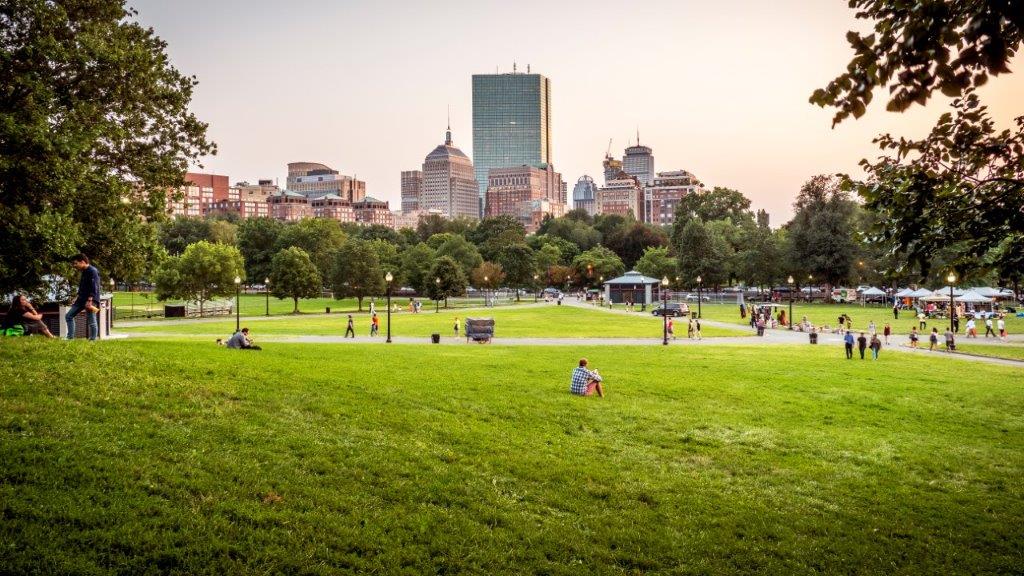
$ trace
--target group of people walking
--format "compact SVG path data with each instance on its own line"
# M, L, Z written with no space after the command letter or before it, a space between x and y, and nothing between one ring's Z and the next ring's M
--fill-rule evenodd
M687 322L687 337L690 339L702 340L701 327L701 320L690 317ZM674 318L669 317L667 321L667 330L668 336L674 340L677 339L674 329Z
M869 339L863 331L855 339L853 330L846 330L844 337L844 346L847 359L854 359L854 347L855 344L861 360L865 359L866 350L871 349L872 360L878 360L879 354L882 347L882 342L876 333L872 333Z

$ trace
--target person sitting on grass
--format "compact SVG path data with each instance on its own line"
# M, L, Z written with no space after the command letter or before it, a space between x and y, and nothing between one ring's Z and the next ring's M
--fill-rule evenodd
M35 310L29 300L22 294L15 294L9 309L0 327L0 336L11 328L22 327L22 332L25 336L36 334L42 335L48 338L55 338L42 320L42 315Z
M595 391L602 399L604 396L603 389L601 384L602 378L596 370L591 371L587 368L588 362L586 358L581 358L578 365L573 371L571 377L571 385L570 390L572 394L587 396L593 395Z
M249 329L245 327L233 334L227 343L227 347L234 349L257 350L261 350L261 347L254 345L248 336L249 334Z

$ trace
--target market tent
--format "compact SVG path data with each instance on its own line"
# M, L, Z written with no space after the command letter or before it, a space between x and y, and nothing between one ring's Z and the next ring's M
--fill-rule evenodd
M896 293L894 296L900 298L911 297L915 291L909 288L904 288Z
M932 291L922 288L914 291L907 296L914 298L923 298L928 297L933 295Z
M861 292L861 297L870 297L885 296L885 292L877 288L873 287L869 287L869 288Z
M953 299L957 302L968 303L991 303L993 300L978 293L971 291L967 291L962 295Z
M947 302L951 299L949 294L942 294L937 292L928 296L920 298L921 301L926 302Z

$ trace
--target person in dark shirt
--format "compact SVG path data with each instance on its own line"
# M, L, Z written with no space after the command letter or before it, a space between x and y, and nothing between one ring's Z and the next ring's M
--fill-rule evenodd
M865 359L865 353L867 346L868 342L864 332L861 332L857 339L857 343L860 359Z
M79 254L72 258L72 264L81 274L78 291L75 299L65 316L67 327L66 339L73 339L75 332L75 317L84 310L86 314L87 334L89 340L96 340L99 331L97 314L98 310L97 306L100 301L100 277L98 269L90 264L89 258L83 254Z
M27 298L21 294L17 294L13 299L10 307L0 326L0 332L18 325L22 326L25 335L39 334L51 338L55 337L42 320L42 315L35 310Z

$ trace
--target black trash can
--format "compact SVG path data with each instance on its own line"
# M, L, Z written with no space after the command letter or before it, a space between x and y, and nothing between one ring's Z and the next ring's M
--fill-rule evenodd
M757 329L757 335L761 337L763 337L764 336L765 328L759 326Z
M440 340L440 334L438 333L433 333L431 336L431 342L434 344L439 344Z
M818 334L813 332L809 334L809 343L815 346L818 342Z
M330 315L331 311L330 307L326 307L326 310L325 313Z

